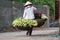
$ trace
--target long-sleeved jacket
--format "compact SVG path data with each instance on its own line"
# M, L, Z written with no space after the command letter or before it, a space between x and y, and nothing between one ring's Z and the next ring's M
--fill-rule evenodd
M23 18L26 19L34 19L35 18L34 15L34 11L38 9L36 8L32 6L33 7L26 7L24 11Z

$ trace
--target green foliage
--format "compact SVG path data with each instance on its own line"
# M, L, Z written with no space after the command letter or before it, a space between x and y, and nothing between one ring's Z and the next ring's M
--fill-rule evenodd
M54 14L55 2L54 0L30 0L28 1L31 1L33 4L43 6L44 5L48 5L50 8L50 15ZM29 0L12 0L16 2L26 3L25 2Z
M38 24L36 20L28 20L21 18L16 18L12 23L12 24L15 28L16 26L20 27L24 27L33 26L37 26Z

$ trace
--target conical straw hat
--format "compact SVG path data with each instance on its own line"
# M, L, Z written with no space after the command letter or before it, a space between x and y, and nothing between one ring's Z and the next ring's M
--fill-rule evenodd
M31 2L27 1L24 6L31 4L33 4Z

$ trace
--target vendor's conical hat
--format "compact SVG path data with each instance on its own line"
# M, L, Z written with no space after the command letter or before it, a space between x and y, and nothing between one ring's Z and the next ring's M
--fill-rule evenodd
M33 4L31 2L27 1L24 6L31 4Z

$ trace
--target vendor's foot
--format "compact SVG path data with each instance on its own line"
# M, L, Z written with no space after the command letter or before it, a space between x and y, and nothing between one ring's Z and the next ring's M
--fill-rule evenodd
M32 35L27 35L30 36Z
M28 36L31 36L31 34L28 34Z
M31 34L26 33L26 35L31 36Z
M25 34L28 35L28 33Z

